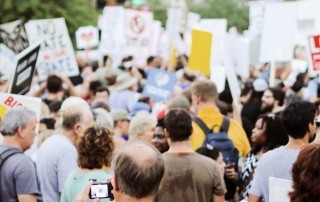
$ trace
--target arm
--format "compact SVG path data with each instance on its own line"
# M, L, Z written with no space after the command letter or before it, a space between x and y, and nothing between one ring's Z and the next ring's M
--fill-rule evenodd
M37 197L35 195L27 194L21 194L19 195L18 196L18 201L21 202L35 202L37 201Z
M37 97L39 97L43 94L47 87L47 83L45 80L40 86L40 88L35 91L32 96Z
M248 202L257 202L261 201L259 196L253 195L254 194L249 194L249 197Z
M68 88L69 91L71 96L74 96L79 97L79 96L74 86L69 78L70 77L68 77L64 75L62 76L61 77L62 81L67 84Z
M220 195L213 195L213 202L224 202L225 200L224 199L224 195L218 196Z

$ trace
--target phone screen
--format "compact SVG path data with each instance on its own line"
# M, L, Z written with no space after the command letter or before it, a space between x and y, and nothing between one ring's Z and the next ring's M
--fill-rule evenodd
M113 197L111 193L112 187L111 183L109 182L105 183L95 183L91 186L89 196L90 199L101 198L111 198Z

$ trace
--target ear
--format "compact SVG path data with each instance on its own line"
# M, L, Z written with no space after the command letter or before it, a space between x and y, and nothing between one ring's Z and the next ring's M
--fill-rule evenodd
M81 125L78 123L74 125L73 128L74 132L78 135L81 131Z
M164 129L165 136L166 138L170 138L170 135L168 131L166 130L168 129Z
M115 191L119 192L120 190L120 188L118 182L117 181L117 177L115 173L113 177L111 180L112 185Z
M17 135L20 137L24 138L25 136L23 132L23 130L24 130L22 126L19 126L17 131Z

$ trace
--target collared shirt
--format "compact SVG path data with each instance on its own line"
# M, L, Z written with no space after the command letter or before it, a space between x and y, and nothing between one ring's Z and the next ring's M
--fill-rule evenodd
M245 132L241 125L236 121L234 119L230 119L230 123L228 133L228 135L230 139L238 150L239 152L242 156L246 156L250 151L250 145ZM215 132L219 130L223 120L223 116L216 107L203 107L197 114L197 116L203 120L210 129L214 125L218 126L214 128ZM203 143L205 139L205 135L201 128L194 122L192 123L193 129L193 133L191 136L190 140L192 148L195 150L202 146Z

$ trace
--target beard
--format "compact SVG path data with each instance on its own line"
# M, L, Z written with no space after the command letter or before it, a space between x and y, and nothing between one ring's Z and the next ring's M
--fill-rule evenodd
M274 107L273 105L269 105L269 104L262 103L261 108L261 112L264 113L268 113L272 112L272 111Z

